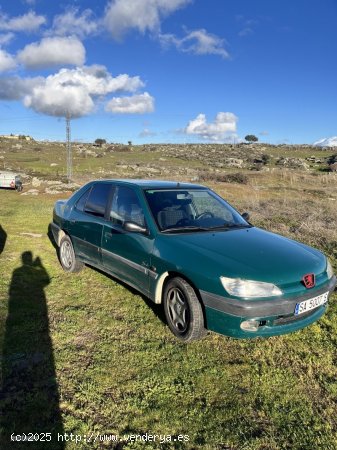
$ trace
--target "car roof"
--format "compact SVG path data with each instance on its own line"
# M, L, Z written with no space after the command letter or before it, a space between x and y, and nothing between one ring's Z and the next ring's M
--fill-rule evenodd
M120 184L130 185L137 186L143 189L177 189L181 188L186 189L194 189L196 188L207 189L207 187L201 185L190 183L186 183L174 181L157 180L135 179L102 179L100 180L95 180L95 182L114 182Z

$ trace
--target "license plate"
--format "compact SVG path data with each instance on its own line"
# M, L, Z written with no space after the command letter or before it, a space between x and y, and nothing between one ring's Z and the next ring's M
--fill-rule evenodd
M295 315L297 315L305 313L322 305L326 303L328 299L328 296L329 292L325 293L315 297L296 304L295 311Z

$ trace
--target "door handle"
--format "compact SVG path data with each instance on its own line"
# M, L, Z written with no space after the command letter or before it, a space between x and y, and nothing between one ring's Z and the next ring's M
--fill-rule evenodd
M111 233L109 232L104 232L104 237L105 241L106 241L111 238Z

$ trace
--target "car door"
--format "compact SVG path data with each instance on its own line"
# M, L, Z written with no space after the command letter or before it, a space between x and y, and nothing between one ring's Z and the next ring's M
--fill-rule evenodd
M100 182L93 185L78 201L75 206L68 226L68 230L74 245L76 254L87 263L97 266L101 266L102 262L101 255L101 243L103 230L105 222L105 215L109 197L111 190L111 183L104 183Z
M154 239L151 235L139 232L131 232L124 229L125 222L132 222L142 227L146 227L144 207L136 189L128 186L116 185L111 203L108 219L104 226L102 240L102 256L103 266L110 272L122 280L144 293L148 295L149 287L150 262Z

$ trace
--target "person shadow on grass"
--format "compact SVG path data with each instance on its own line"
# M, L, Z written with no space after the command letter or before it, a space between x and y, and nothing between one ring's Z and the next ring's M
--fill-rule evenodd
M0 224L0 255L3 252L5 245L7 237L7 233L5 231Z
M62 450L65 445L62 440L58 440L58 434L64 434L59 404L59 395L56 377L52 344L49 331L48 311L44 289L50 282L50 278L39 257L33 260L32 252L28 251L22 253L22 266L13 271L9 292L8 311L4 334L2 360L2 390L0 394L0 449L22 449L26 448ZM18 441L17 435L21 436L24 432L34 442Z

